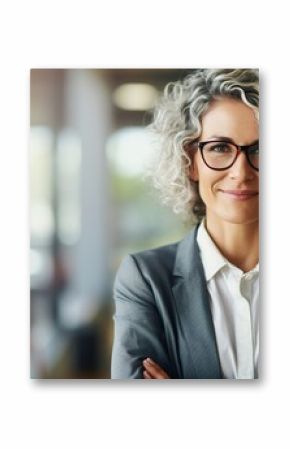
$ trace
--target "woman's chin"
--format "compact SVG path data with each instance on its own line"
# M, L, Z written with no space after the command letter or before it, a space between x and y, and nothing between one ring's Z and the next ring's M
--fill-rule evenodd
M259 222L259 215L256 211L252 211L252 213L249 213L249 211L245 211L241 210L237 211L232 210L227 212L226 214L224 209L222 213L207 214L207 215L212 217L214 219L212 220L223 221L229 223L243 225L253 224Z

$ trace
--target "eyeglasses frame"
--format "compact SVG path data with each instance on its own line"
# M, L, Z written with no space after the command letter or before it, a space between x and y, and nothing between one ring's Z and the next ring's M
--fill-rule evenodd
M254 170L259 171L259 169L252 165L249 155L249 149L259 143L259 140L249 145L238 145L231 141L219 140L209 140L211 141L196 142L192 142L193 146L196 146L200 151L204 162L207 166L208 167L213 170L220 171L226 170L234 165L238 157L241 152L245 152L246 158L249 164ZM225 143L233 145L237 150L236 156L233 161L230 165L224 168L214 168L209 165L206 161L204 156L203 151L204 146L209 143Z

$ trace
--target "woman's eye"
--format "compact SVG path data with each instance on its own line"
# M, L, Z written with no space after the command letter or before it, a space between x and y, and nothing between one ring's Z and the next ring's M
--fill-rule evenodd
M259 155L259 147L255 147L257 148L251 148L249 152L251 156L252 155Z
M231 151L230 147L227 145L221 144L217 144L219 145L212 145L209 149L209 151L219 152L222 153Z

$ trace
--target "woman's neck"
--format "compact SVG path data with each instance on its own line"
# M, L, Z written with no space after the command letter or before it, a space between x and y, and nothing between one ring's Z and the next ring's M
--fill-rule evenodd
M221 220L217 220L213 217L207 216L205 220L205 226L210 236L220 251L227 260L244 272L248 272L256 266L259 260L259 222L255 221L247 224L237 224Z

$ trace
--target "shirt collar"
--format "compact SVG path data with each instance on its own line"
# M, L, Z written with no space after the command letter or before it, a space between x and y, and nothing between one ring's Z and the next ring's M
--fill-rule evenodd
M238 268L228 261L221 253L211 238L206 229L205 222L206 224L206 218L204 217L198 228L197 237L197 241L200 251L204 269L206 281L208 281L217 274L216 273L224 267L227 266L241 276L244 272ZM248 273L255 272L259 273L259 261L256 266Z
M206 281L208 281L221 269L226 265L227 265L227 261L224 257L220 252L210 237L206 229L205 224L205 219L204 217L198 229L197 236L197 241L200 251L205 273Z

